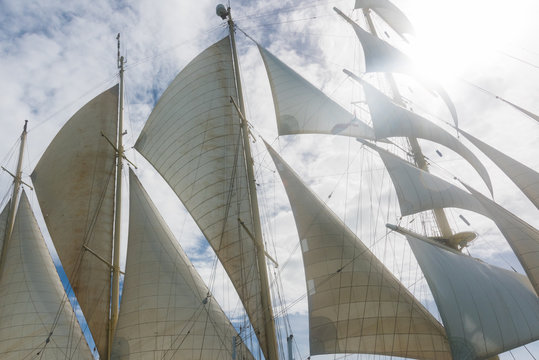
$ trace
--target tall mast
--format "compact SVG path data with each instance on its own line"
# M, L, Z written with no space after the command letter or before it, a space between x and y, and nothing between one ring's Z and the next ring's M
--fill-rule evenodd
M278 360L278 353L277 342L273 314L266 262L260 219L254 174L253 165L249 142L249 131L248 124L245 118L245 109L242 91L238 60L235 39L235 32L234 23L232 19L230 7L223 14L218 13L221 17L228 16L228 23L233 57L236 85L238 94L239 106L242 116L240 116L247 171L248 183L253 220L255 241L257 244L257 263L260 276L261 296L261 300L263 309L267 350L265 353L269 355L267 360Z
M418 138L412 137L407 138L411 148L416 166L424 171L429 172L428 165L425 159L417 139ZM434 216L440 233L443 238L450 238L453 234L448 222L447 217L443 209L433 209ZM385 73L386 78L390 86L393 96L394 101L398 104L404 107L404 102L393 77L391 73ZM363 8L362 10L370 31L372 35L378 37L378 35L371 17L369 8Z
M109 330L108 357L110 360L113 338L118 320L119 310L119 288L120 266L120 233L121 225L122 205L121 201L122 197L122 159L124 156L123 139L123 109L124 87L124 57L120 55L120 33L117 37L118 43L118 51L119 87L119 105L118 128L117 141L116 186L115 205L114 242L113 247L114 251L112 272L113 272L111 289L111 313L109 325Z
M15 215L18 204L18 198L22 181L22 171L23 153L26 141L27 133L27 124L28 120L25 120L23 131L21 135L21 140L20 144L18 162L16 171L15 175L11 174L14 179L14 186L11 199L11 203L8 216L8 221L5 233L0 235L4 235L4 240L3 245L1 250L0 263L0 274L3 265L8 242L11 237L13 230L15 219Z

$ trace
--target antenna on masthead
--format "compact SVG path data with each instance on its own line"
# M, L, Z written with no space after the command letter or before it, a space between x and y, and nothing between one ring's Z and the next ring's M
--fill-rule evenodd
M119 32L116 38L117 40L117 64L118 68L121 68L121 63L120 46L120 34Z

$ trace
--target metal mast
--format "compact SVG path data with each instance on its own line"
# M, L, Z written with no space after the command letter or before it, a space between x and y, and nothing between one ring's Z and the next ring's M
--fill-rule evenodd
M238 94L239 106L244 147L250 197L254 228L254 239L257 249L257 263L260 276L261 296L264 318L267 351L264 353L268 355L267 360L278 360L278 352L276 335L268 277L266 265L266 258L262 234L254 174L253 165L249 142L249 131L248 124L245 118L245 109L242 91L238 60L235 39L235 32L234 23L232 19L230 7L225 10L223 5L218 5L218 15L225 19L228 17L228 22L234 67L236 86Z
M120 236L122 208L121 204L122 194L122 160L124 156L123 139L123 109L124 87L124 57L120 55L120 33L117 37L118 43L118 54L119 84L119 108L117 141L116 152L117 150L116 177L115 212L114 235L114 240L113 247L114 251L112 271L111 298L111 312L109 326L108 357L110 360L112 344L119 313L119 288L120 266Z
M18 200L21 184L23 184L22 179L22 171L23 153L26 141L27 133L27 126L28 120L25 120L23 131L21 135L21 141L19 150L19 154L16 172L15 174L10 173L10 172L2 167L2 169L10 174L14 179L14 186L12 194L8 218L7 226L5 231L4 238L0 260L0 273L3 266L7 245L12 234L14 225L15 217L16 210L18 205Z
M411 148L416 166L424 171L429 172L428 166L416 137L409 137L407 138ZM448 222L447 217L443 209L433 209L434 216L440 233L443 238L449 239L453 234ZM393 77L391 73L385 73L385 75L392 91L394 101L399 105L404 106L404 102ZM370 31L372 35L378 37L378 35L371 17L369 8L363 8L362 10Z

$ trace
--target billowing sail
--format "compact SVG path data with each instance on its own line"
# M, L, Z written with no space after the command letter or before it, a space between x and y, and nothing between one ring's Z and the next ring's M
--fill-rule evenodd
M476 138L467 132L461 131L463 135L493 161L517 186L539 210L539 173L532 169L508 156L487 144Z
M474 197L455 186L429 173L419 169L409 163L390 153L385 150L365 141L360 141L364 144L378 151L389 173L395 188L399 202L400 209L403 216L414 214L423 211L441 208L455 207L473 211L489 217L488 213L484 208Z
M529 278L537 294L539 294L539 230L525 222L491 200L487 198L471 187L465 184L463 184L479 201L489 213L489 217L494 221L515 253Z
M367 8L372 9L405 40L403 34L413 34L414 30L410 21L402 11L388 0L356 0L354 9Z
M239 222L240 221L254 234L246 172L246 161L242 147L239 117L230 101L230 97L236 97L230 45L228 37L216 43L200 54L185 67L164 92L150 116L137 141L135 147L160 173L179 197L212 246L236 289L259 339L262 349L266 349L265 336L260 290L260 280L254 242Z
M310 343L311 354L360 353L380 354L425 359L451 359L448 344L443 328L432 316L349 229L309 190L268 144L266 144L280 174L289 198L300 238L308 292Z
M110 288L110 268L112 249L115 149L106 141L115 142L117 134L118 100L118 86L116 85L96 97L77 112L64 126L56 136L43 155L32 174L32 178L45 221L65 271L87 321L101 358L106 358L107 348Z
M215 300L211 297L209 291L169 229L135 175L130 171L130 214L128 247L125 279L120 314L113 347L113 359L223 359L233 359L232 355L235 351L240 359L254 359L241 340L234 328ZM233 338L236 338L237 349L233 349Z
M420 138L432 141L445 146L456 152L469 162L479 174L491 192L493 191L491 181L488 173L485 167L473 153L454 137L446 131L428 120L395 104L386 96L378 90L366 82L361 80L365 92L367 103L369 107L374 129L375 135L377 139L399 136L406 137Z
M406 55L396 48L365 31L351 19L336 8L333 9L348 22L353 28L361 44L364 53L366 70L368 72L395 72L407 74L413 76L425 86L437 92L448 108L451 114L456 127L458 128L458 118L455 106L446 91L440 85L425 79L415 71L410 59Z
M70 304L38 226L25 193L23 191L11 238L7 244L5 260L0 278L0 359L44 359L51 360L62 359L89 360L93 358Z
M431 289L450 341L453 358L461 360L483 359L539 339L539 300L527 278L520 274L492 266L460 253L447 250L411 236L406 236Z
M374 135L372 129L340 106L264 48L258 45L259 50L262 56L267 72L272 92L277 120L279 135L302 134L311 133L332 134L373 139Z

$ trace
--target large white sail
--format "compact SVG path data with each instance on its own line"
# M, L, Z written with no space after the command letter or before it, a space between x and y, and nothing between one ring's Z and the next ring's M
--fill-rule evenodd
M362 143L378 151L389 173L395 188L399 201L400 211L403 216L409 215L424 211L441 208L455 207L473 211L489 217L488 213L482 205L474 197L448 182L420 169L392 154L387 151L365 141L362 141Z
M130 214L128 247L125 279L120 314L113 347L113 359L147 359L151 358L168 359L231 359L234 352L242 359L249 359L253 358L220 308L169 229L135 175L130 171ZM237 349L233 348L233 338L236 338Z
M43 155L32 174L32 178L41 208L52 239L68 278L87 321L98 350L102 358L106 359L109 311L110 277L110 268L112 249L115 150L106 139L115 144L118 112L118 86L116 85L96 97L77 112L64 126L56 136Z
M411 61L406 55L396 48L365 31L351 19L336 8L333 9L352 26L361 44L364 53L366 70L368 72L396 72L411 75L419 81L425 86L437 92L449 109L455 125L458 129L458 118L456 109L451 99L445 90L438 84L432 81L426 80L415 71Z
M239 221L254 234L246 172L246 161L242 147L239 117L229 99L236 96L229 38L225 37L200 54L185 67L164 92L150 116L137 141L135 147L160 173L179 197L212 246L236 289L245 308L263 349L265 349L265 333L260 292L260 281L254 243Z
M426 139L445 146L456 152L469 162L479 174L489 189L491 193L493 192L490 177L485 167L475 155L466 147L448 132L419 115L405 109L395 104L385 95L365 81L361 81L365 92L367 103L369 107L375 135L377 139L397 136Z
M496 224L515 253L529 278L537 294L539 294L539 230L530 225L483 195L468 185L463 185L475 196L488 212L490 217Z
M370 139L374 138L373 130L367 125L343 108L264 48L257 45L263 59L267 72L273 96L274 104L278 127L279 135L302 134L313 133L343 135Z
M294 215L301 243L308 292L309 310L310 354L361 353L380 354L425 359L451 359L444 329L432 316L349 229L309 190L268 144L269 151L275 163L286 189Z
M88 360L93 358L70 304L38 226L25 193L22 192L12 235L7 245L5 260L0 277L0 359L45 359L49 360L64 359Z
M465 131L461 131L463 135L493 161L517 186L539 210L539 173L532 169L508 156L489 145L483 142Z
M402 11L388 0L356 0L354 8L357 9L372 9L405 40L404 34L413 34L414 30L410 21Z
M411 236L406 236L431 289L442 318L451 346L453 358L461 360L483 359L539 339L539 301L528 279L520 274L492 266L457 252L447 250Z

